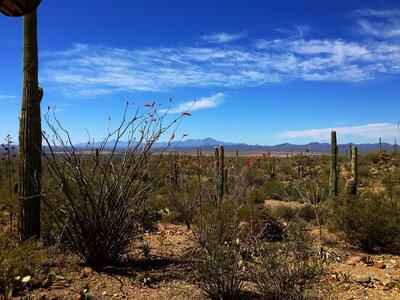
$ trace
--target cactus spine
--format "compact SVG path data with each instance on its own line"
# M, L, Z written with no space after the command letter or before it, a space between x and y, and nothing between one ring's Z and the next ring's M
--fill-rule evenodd
M37 36L37 17L36 10L25 16L23 22L23 90L20 120L19 145L20 176L19 193L19 227L20 243L32 237L38 238L40 234L40 213L41 191L41 145L42 143L41 130L40 102L43 95L43 91L38 85L38 59Z
M337 161L338 151L336 135L336 131L332 131L331 134L331 156L330 175L329 186L330 192L330 196L334 196L334 197L338 195L338 166Z

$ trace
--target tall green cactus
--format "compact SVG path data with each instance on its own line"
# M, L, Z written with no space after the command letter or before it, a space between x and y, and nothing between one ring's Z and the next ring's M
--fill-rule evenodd
M20 243L32 237L39 237L40 233L40 214L41 192L41 145L42 143L41 130L40 102L43 95L43 91L38 85L38 59L37 36L37 17L36 10L25 16L23 22L23 90L20 120L19 145L20 176L19 201L19 226Z
M358 148L355 146L352 147L352 151L351 170L351 176L355 186L355 190L353 194L356 194L357 192L358 180Z
M269 168L268 172L270 176L271 179L274 179L276 174L275 171L275 156L271 156L273 157L270 157L269 162Z
M227 191L227 187L228 171L225 165L225 161L224 146L220 144L219 148L215 146L214 152L214 156L215 160L214 165L214 175L218 202L221 202L223 198Z
M330 192L330 196L337 196L338 194L338 166L337 162L338 152L337 142L336 135L336 131L332 131L331 134L331 156L330 175L329 186Z
M398 155L399 152L397 142L395 139L393 146L393 153L394 155Z
M379 138L379 155L383 154L382 153L382 140L383 139Z

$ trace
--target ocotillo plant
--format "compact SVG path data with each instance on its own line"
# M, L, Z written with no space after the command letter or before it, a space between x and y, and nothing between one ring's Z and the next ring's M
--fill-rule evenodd
M41 152L42 136L41 127L40 104L43 95L43 91L38 85L38 59L37 36L37 18L36 11L25 16L23 22L23 90L20 120L19 145L20 176L19 203L19 226L20 242L23 242L31 237L39 237L40 233L41 172Z
M330 196L337 196L338 194L338 166L337 161L338 151L336 135L336 131L332 131L331 134L331 156L330 175L329 186L330 192Z

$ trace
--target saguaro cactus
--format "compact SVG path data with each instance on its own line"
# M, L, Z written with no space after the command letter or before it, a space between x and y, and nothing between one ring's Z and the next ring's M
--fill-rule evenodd
M355 184L355 190L354 194L358 193L357 192L358 180L358 148L354 146L352 148L352 152L351 171L351 177Z
M35 10L24 17L23 24L23 90L20 120L19 143L20 178L19 199L19 226L20 242L23 242L31 237L39 237L40 233L41 171L41 127L40 104L43 95L43 91L38 85L38 58L37 35L37 16Z
M352 152L351 169L351 179L346 181L346 193L350 195L355 195L357 194L358 180L358 151L357 147L352 147L351 154Z
M217 197L219 202L223 200L224 195L227 191L227 183L228 171L225 166L225 162L224 147L225 146L221 145L219 147L215 147L214 152L214 156L215 160L214 165L214 173L217 195Z
M275 156L271 156L273 157L269 157L269 168L268 172L270 176L271 179L274 179L276 174L275 171Z
M336 135L336 131L332 131L331 134L331 156L330 175L329 186L330 192L330 196L337 196L338 194L338 166L337 161L338 151Z
M395 139L393 146L393 153L394 155L398 155L399 153L397 142Z

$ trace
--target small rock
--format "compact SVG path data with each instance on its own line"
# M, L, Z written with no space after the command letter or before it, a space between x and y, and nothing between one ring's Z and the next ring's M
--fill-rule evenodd
M47 276L43 274L38 274L40 275L35 275L32 280L31 283L30 289L32 290L37 289L41 287L42 287L43 283L45 280Z
M395 269L400 269L400 261L399 261L395 263L394 266Z
M381 269L386 269L386 265L382 263L376 262L378 263L374 263L373 266L374 268Z
M93 274L93 269L89 267L84 267L86 268L83 268L81 272L82 274L86 274L87 276Z
M81 300L82 299L82 295L78 293L78 294L75 295L74 300Z
M390 281L384 284L384 290L388 290L392 289L397 286L397 283L393 281Z
M371 282L371 277L367 276L361 276L363 277L358 277L354 280L358 283L363 284L367 284Z
M356 257L352 257L347 260L346 264L349 265L354 266L361 262L361 258L358 256L354 256Z
M338 281L338 278L336 274L331 274L327 275L327 280L329 283L333 283Z

